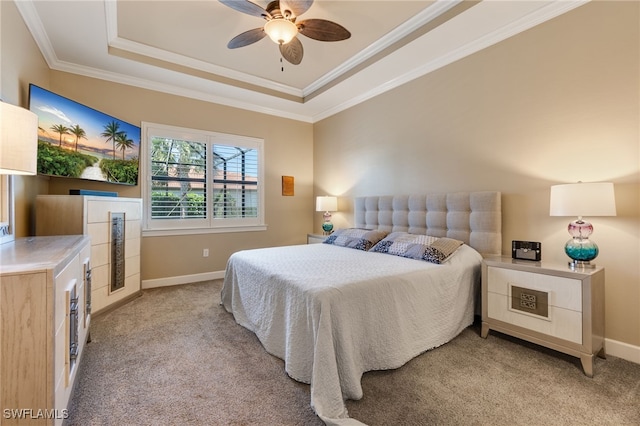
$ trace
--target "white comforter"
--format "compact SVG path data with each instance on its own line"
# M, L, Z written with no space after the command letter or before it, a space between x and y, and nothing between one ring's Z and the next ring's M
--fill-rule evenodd
M473 322L475 292L479 282L481 255L465 244L444 264L438 265L381 253L367 252L324 244L313 244L242 251L232 255L228 262L221 297L225 309L232 313L239 324L254 332L268 352L284 360L286 372L294 379L311 385L311 405L326 424L360 424L349 417L343 400L362 398L361 376L366 371L397 368L419 354L448 342Z

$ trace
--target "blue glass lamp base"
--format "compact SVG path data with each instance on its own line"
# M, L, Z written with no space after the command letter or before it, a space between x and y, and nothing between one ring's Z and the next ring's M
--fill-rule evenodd
M322 224L322 228L323 230L325 235L330 235L333 229L333 224L330 222L325 222Z
M598 256L599 250L597 245L587 238L574 237L565 244L565 253L573 260L569 262L569 266L573 269L580 268L595 268L595 264L591 264L590 261L594 260Z

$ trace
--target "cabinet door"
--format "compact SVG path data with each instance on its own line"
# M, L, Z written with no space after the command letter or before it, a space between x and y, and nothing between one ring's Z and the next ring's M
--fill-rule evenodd
M61 411L67 407L78 366L77 362L80 351L80 325L83 283L82 270L80 262L80 255L76 255L55 278L54 286L55 290L54 316L55 320L54 325L55 334L54 341L54 393L55 397L54 408Z
M47 272L38 272L26 274L4 275L0 278L0 366L0 401L3 409L45 408L50 406L48 395L49 383L47 372L50 367L47 346L51 343L47 314ZM2 419L2 424L18 424L18 419Z

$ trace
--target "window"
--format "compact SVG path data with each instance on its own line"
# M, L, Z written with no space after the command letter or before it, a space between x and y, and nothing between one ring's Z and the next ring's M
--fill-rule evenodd
M148 123L143 123L141 174L144 180L142 190L145 208L144 235L155 235L209 232L228 232L266 229L264 223L264 206L262 186L263 177L263 140L259 139Z

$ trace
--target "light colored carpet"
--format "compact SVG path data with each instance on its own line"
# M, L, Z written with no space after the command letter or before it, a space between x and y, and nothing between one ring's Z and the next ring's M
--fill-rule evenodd
M232 316L219 305L220 280L144 291L142 296L113 311L93 317L91 327L92 342L87 345L80 367L78 382L70 407L68 425L322 425L309 406L309 386L294 381L286 375L282 361L266 353L253 333L236 324ZM612 357L594 362L595 377L591 380L582 373L578 359L492 332L487 339L479 338L479 329L473 325L450 343L416 358L397 370L366 373L363 377L364 398L346 402L351 416L372 425L640 425L640 365Z

